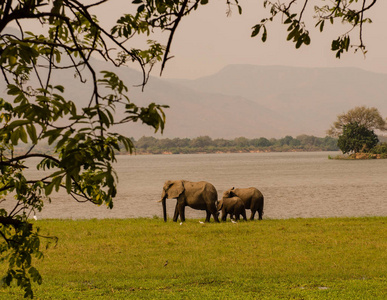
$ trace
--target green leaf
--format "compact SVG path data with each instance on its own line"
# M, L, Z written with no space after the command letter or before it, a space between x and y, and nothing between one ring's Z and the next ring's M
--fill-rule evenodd
M295 30L294 30L290 32L287 37L287 41L290 41L295 35L297 31Z
M12 132L11 137L11 141L13 145L17 145L18 143L19 137L20 139L20 134L19 130L14 130L16 131Z
M252 28L253 30L251 36L252 37L254 37L258 35L261 28L261 26L262 25L258 24L256 25Z
M50 146L60 135L63 129L55 129L53 130L47 131L44 135L44 137L48 137L48 142Z
M38 143L38 139L35 126L31 124L26 126L28 134L33 144L37 144Z
M262 35L262 39L261 37L262 42L266 42L267 38L267 32L266 27L264 27L264 31Z
M346 50L347 51L348 51L350 44L350 38L348 35L345 39L344 47Z
M303 39L301 36L297 41L295 46L297 50L299 48L300 48L303 43Z
M322 32L324 27L325 22L323 21L325 20L321 21L319 29L320 29L320 32Z
M49 183L49 184L45 186L45 195L47 196L51 194L54 186L54 183L53 182Z
M28 143L28 139L26 131L25 131L24 127L19 127L18 129L20 132L20 138L24 143Z
M339 41L337 40L333 40L331 46L331 50L334 51L339 49Z
M68 194L70 194L72 190L72 180L70 175L68 173L66 176L66 189Z
M58 192L61 184L62 182L62 180L63 176L60 176L53 178L52 183L54 184L56 192Z
M30 123L30 121L28 120L17 120L10 123L7 127L6 126L7 130L12 130L16 128L17 127L25 125Z
M58 86L53 87L58 90L62 93L64 92L64 87L61 85L56 85Z

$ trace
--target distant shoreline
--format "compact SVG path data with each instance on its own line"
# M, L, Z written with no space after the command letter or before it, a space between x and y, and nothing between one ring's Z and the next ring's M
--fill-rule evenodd
M185 152L174 153L170 151L165 151L158 153L147 152L141 151L134 151L135 156L136 155L174 155L195 154L237 154L258 153L303 153L308 152L312 153L317 152L340 152L336 150L309 150L295 149L291 149L293 150L284 151L280 151L260 150L249 150L243 151L245 150L233 151L213 151L215 152L207 151L203 151L184 153ZM132 154L126 153L121 153L118 155L130 155Z
M243 150L237 151L225 151L205 152L205 151L185 153L173 153L170 151L164 151L160 153L143 152L143 151L132 153L135 155L174 155L197 154L236 154L259 153L304 153L308 152L312 153L319 152L341 152L334 150L306 150L295 149L287 151L270 151L266 150L264 151L260 150L256 150L244 151ZM383 159L387 159L386 155L379 154L365 153L358 153L354 154L347 155L343 154L339 154L334 156L327 155L329 159L344 160L360 160ZM125 154L121 153L118 155L132 155L130 154Z
M345 155L338 155L335 157L329 157L329 159L346 160L363 160L382 159L387 159L387 155L386 154L382 154L364 153L353 153L355 154Z

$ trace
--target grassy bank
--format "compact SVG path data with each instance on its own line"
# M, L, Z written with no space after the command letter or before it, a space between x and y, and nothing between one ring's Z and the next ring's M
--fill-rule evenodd
M387 217L367 218L294 219L214 224L201 224L196 220L189 220L183 225L170 221L166 223L159 219L93 220L40 220L35 223L41 227L42 233L55 234L59 239L58 245L47 250L43 261L36 263L44 278L42 286L34 285L36 299L231 299L385 299L387 282ZM23 293L17 289L0 289L0 299L19 299Z
M354 153L354 154L347 155L349 154L343 155L338 155L333 157L329 155L328 158L330 159L349 160L356 160L375 159L387 159L387 153L380 154L368 153Z

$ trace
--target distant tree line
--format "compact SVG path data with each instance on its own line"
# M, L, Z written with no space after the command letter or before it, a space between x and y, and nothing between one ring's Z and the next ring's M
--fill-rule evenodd
M327 137L322 138L309 135L300 135L295 138L288 136L278 139L273 138L269 139L263 137L251 139L240 137L229 140L221 138L213 139L208 136L202 136L191 139L187 138L176 138L172 139L168 138L162 139L158 139L154 137L149 137L143 136L137 141L133 139L137 154L158 154L167 153L178 154L199 153L238 152L277 152L300 151L335 151L339 150L337 143L337 138Z
M274 138L268 139L263 137L251 139L240 137L228 140L223 138L213 139L208 136L200 136L192 139L188 138L169 138L159 139L149 136L144 136L137 140L132 137L131 140L135 148L136 154L161 154L165 153L178 154L203 153L222 153L261 152L280 152L303 151L338 151L339 147L337 146L338 138L327 136L323 138L303 134L296 137L288 136L278 139ZM54 146L47 143L41 143L36 149L36 153L47 154L55 154ZM17 145L14 150L15 154L22 153L30 148L32 144ZM116 154L129 154L123 145L120 145L120 151L116 151Z

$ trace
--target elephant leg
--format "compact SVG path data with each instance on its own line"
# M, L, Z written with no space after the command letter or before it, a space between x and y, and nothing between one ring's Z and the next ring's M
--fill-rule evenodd
M185 206L184 204L180 204L178 205L178 209L180 216L181 223L182 222L186 221L185 220Z
M221 217L222 221L226 221L227 215L227 214L223 209L222 214L222 219Z
M239 221L240 220L240 216L239 213L236 213L235 216L235 221Z
M244 220L247 221L246 214L245 210L244 212L243 210L242 213L241 213Z
M219 214L220 213L215 212L217 213L213 213L213 215L215 222L219 223L220 221L219 220L219 216L218 218Z
M219 214L218 210L215 204L216 203L212 203L208 208L208 204L207 207L209 215L208 221L209 223L210 219L211 214L212 214L215 222L219 222L219 217L218 219Z
M206 217L205 222L210 222L211 212L208 210L206 210Z
M179 216L179 212L178 203L176 203L174 214L173 221L176 222L177 222L177 220Z
M254 218L256 211L255 209L251 209L251 213L250 220L254 220Z

